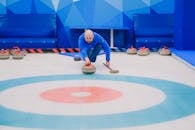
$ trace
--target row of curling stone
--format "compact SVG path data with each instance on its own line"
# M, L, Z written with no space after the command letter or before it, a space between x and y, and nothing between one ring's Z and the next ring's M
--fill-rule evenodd
M10 58L10 54L9 50L5 49L1 49L0 52L0 59L9 59Z
M10 50L8 49L1 49L0 52L0 59L8 59L12 56L13 59L24 59L22 58L26 55L26 51L25 50L21 50L17 47L14 47L14 48Z
M87 64L85 64L82 68L82 72L85 74L92 74L96 72L96 67L92 64L85 65ZM115 73L119 73L119 70L116 70L111 68L104 63L103 64L104 66L109 69L109 72L113 74ZM77 57L76 55L74 58L75 61L80 61L81 60L80 56Z
M150 50L148 48L144 47L142 47L138 50L132 46L133 47L128 48L127 50L127 54L137 54L141 56L145 56L150 54Z
M141 56L146 56L150 54L150 50L148 48L144 47L141 47L138 51L136 48L132 47L128 48L126 52L128 53L126 54L137 54ZM165 56L171 55L171 52L168 47L162 47L164 48L160 48L158 51L159 54L162 55L167 55Z

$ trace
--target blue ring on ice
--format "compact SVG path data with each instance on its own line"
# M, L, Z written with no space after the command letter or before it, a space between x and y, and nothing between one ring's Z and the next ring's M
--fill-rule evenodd
M166 99L159 104L142 110L126 112L122 113L111 114L99 115L88 115L84 116L74 115L63 116L59 115L48 115L24 112L4 107L3 105L0 105L0 110L1 116L0 121L0 125L7 126L18 127L31 128L54 129L66 129L71 130L86 129L84 130L93 129L100 129L117 128L121 128L135 126L139 126L158 123L169 121L188 116L195 113L195 87L171 81L165 80L142 77L129 76L111 75L104 75L96 74L92 75L72 74L66 75L55 75L41 76L20 78L0 81L0 92L10 88L17 87L23 85L41 82L45 82L63 80L98 80L115 81L119 81L131 83L136 83L146 85L158 89L162 91L166 94ZM29 103L32 107L34 105Z

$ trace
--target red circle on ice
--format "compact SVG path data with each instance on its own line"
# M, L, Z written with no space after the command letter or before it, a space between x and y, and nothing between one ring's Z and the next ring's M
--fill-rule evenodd
M91 86L93 87L67 87L51 89L43 92L40 95L43 99L56 102L67 103L91 103L104 102L114 100L122 96L122 94L120 91L108 88L99 87L95 87Z

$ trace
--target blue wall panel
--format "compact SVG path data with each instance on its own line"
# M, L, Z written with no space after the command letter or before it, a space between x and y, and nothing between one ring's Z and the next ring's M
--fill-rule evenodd
M152 10L158 14L165 13L173 13L174 11L174 1L176 0L150 0L151 4L150 2L151 8Z
M0 0L0 14L6 14L7 10L6 12L6 0Z
M194 14L195 10L194 5L195 5L195 1L194 1L179 0L175 1L175 35L175 48L177 49L181 49L194 50L195 48L195 19Z
M54 7L52 0L6 0L6 4L8 12L15 14L35 14L39 13L44 14L52 14L50 13L54 14L56 13Z
M115 29L114 40L115 46L122 47L129 47L133 42L133 35L132 16L135 14L142 13L146 14L155 13L159 14L164 13L173 13L174 7L174 0L0 0L0 14L34 14L56 14L58 18L57 19L58 29L57 27L58 35L58 47L78 47L77 39L78 35L82 33L84 28L89 28L94 29L101 34L110 42L110 36L109 29Z

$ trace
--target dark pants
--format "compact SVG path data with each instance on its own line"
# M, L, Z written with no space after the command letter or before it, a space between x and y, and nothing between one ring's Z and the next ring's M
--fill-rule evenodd
M87 50L87 54L89 59L90 59L91 62L95 62L97 57L97 56L101 50L102 49L102 45L98 43L98 44L95 45L94 48L91 48Z

